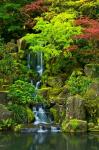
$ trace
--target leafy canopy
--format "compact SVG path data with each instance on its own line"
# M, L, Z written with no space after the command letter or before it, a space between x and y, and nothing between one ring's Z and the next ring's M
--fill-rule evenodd
M45 20L41 17L37 18L37 23L35 27L34 28L36 32L37 33L28 34L24 37L22 38L24 39L30 44L29 49L33 51L34 52L40 51L44 52L45 56L45 57L47 60L53 57L59 56L63 51L65 49L69 47L72 42L73 44L73 40L72 38L73 36L81 33L81 27L77 26L74 25L74 19L76 16L76 14L72 13L64 12L66 13L61 13L55 16L49 21Z

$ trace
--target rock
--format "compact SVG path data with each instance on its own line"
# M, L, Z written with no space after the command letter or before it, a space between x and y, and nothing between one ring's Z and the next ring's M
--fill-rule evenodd
M68 121L70 122L66 122L66 119L64 122L63 120L62 127L63 132L87 132L87 121L79 120L75 119L71 119L71 120Z
M69 95L69 91L67 86L66 85L61 88L61 93L59 95L60 98L65 98L66 99Z
M42 88L38 90L38 94L42 96L46 99L48 99L48 95L50 88L51 87L44 87L46 88Z
M54 122L57 123L61 124L63 120L65 117L66 111L64 110L66 110L64 106L65 105L62 105L56 104L54 107L50 108L50 113L52 114Z
M63 86L63 82L61 78L62 77L48 77L47 81L47 85L51 87L59 88Z
M61 88L50 88L48 94L49 97L55 97L59 95L61 91Z
M99 77L99 64L89 64L85 65L84 71L87 76L97 78L95 77Z
M85 120L86 117L84 104L84 100L81 96L77 95L73 96L71 96L67 99L66 108L66 117L68 120L74 118L81 120Z
M7 93L9 92L1 91L0 92L0 104L4 104L7 103Z
M99 132L99 125L96 126L87 128L89 129L87 130L90 132Z
M6 106L2 104L0 104L0 121L5 120L11 118L12 118L12 112L8 110Z

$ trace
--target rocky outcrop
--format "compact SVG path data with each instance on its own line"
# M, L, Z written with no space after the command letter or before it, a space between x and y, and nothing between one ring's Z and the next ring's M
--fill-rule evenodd
M84 104L84 100L81 96L77 95L73 96L71 96L67 99L66 108L66 117L68 120L71 119L75 118L81 120L85 120L86 117Z

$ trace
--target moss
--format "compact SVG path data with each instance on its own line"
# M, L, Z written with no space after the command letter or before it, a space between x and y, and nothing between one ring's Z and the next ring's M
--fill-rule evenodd
M61 88L63 86L63 82L60 76L58 77L51 77L51 76L47 78L47 85L51 87L57 88Z
M82 120L72 119L68 121L64 120L62 124L62 130L65 132L86 132L87 130L87 122Z
M38 90L38 94L42 96L46 99L48 98L48 94L50 89L50 87L46 87L42 88Z

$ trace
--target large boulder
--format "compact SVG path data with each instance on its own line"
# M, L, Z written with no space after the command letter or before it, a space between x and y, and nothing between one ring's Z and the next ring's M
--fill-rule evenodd
M63 132L87 132L87 121L74 119L69 120L67 123L66 120L64 122L63 120L62 127Z
M2 104L0 104L0 121L12 118L12 112L8 110L6 106Z
M87 76L97 78L95 77L99 77L99 64L89 64L85 65L84 71Z
M86 116L84 104L84 100L81 96L77 95L73 96L71 96L67 99L66 108L66 117L68 120L74 118L81 120L85 120Z

